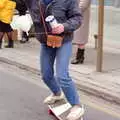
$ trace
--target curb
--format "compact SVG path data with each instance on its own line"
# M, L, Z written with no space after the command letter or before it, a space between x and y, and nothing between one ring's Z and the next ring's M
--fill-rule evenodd
M81 83L77 82L77 77L76 79L73 75L72 77L75 79L75 83L77 84L78 89L88 94L95 96L99 98L101 98L108 101L108 102L115 103L119 105L120 105L120 98L112 94L110 94L106 92L104 92L100 90L96 89L92 87L89 86L91 85L86 85L85 83ZM0 57L0 62L3 62L10 65L13 65L21 69L32 72L32 73L37 74L41 76L41 75L38 69L36 69L26 65L13 61L6 58Z
M111 103L113 103L119 105L120 105L120 97L118 97L112 94L110 94L106 92L100 91L97 89L95 89L91 87L87 86L83 84L77 83L78 89L84 92L99 98L103 98L102 99L107 101Z
M5 64L13 65L21 69L32 72L32 73L40 75L40 74L39 70L31 67L27 65L22 64L18 62L10 60L6 58L0 57L0 62L7 63Z

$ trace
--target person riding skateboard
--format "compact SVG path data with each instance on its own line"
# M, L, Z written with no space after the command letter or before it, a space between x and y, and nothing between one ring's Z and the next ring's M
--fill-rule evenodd
M69 63L72 51L73 32L81 26L82 22L82 16L80 11L79 8L77 0L25 0L25 2L27 6L33 21L36 33L36 36L40 43L41 43L41 47L40 62L42 78L45 83L52 92L52 95L48 96L44 101L44 103L48 103L47 104L56 102L58 100L64 99L64 95L72 106L71 110L66 119L69 120L76 120L81 117L84 113L84 109L81 104L81 102L79 98L75 84L70 76L68 71ZM59 24L55 27L51 27L45 20L46 16L47 17L51 15L54 16L58 23ZM57 38L59 38L55 36L60 36L62 37L61 44L57 45L61 42ZM56 75L55 77L54 67L55 59L56 61L56 65L55 63L56 71ZM50 33L53 39L49 40L50 36L46 34ZM57 43L56 40L59 41Z

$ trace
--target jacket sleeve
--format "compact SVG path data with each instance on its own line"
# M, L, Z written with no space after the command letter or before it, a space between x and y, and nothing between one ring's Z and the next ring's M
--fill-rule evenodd
M72 32L79 28L81 25L82 17L79 7L77 0L69 0L69 3L67 9L68 9L66 14L67 16L67 20L64 24L63 22L64 28L64 32Z
M4 8L5 4L6 4L7 0L1 0L0 3L0 9Z
M91 1L92 0L79 0L79 5L80 9L82 12L83 14L86 10L87 8L88 10L89 5L90 7Z

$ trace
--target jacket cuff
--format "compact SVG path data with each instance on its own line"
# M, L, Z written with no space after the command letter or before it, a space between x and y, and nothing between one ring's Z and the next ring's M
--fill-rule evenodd
M69 30L69 24L67 23L63 23L64 28L64 32L68 32Z

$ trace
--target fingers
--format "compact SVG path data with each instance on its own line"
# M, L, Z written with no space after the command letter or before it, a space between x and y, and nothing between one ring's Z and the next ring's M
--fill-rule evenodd
M64 26L61 24L60 23L57 27L53 28L52 29L52 33L55 34L62 34L60 33L64 32Z

